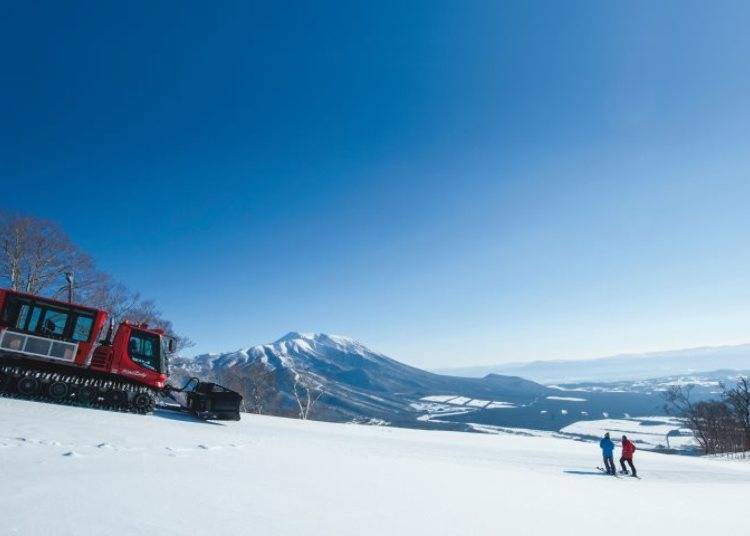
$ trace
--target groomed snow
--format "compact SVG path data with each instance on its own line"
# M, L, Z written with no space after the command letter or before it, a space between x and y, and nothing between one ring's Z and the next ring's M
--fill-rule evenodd
M598 445L555 438L428 431L312 422L248 415L236 423L209 424L169 414L140 416L0 398L0 467L3 493L0 508L2 535L42 536L235 534L290 535L440 535L555 534L593 535L674 534L683 535L736 534L738 519L746 509L750 482L750 465L638 451L635 458L643 480L609 477L593 469L600 462Z

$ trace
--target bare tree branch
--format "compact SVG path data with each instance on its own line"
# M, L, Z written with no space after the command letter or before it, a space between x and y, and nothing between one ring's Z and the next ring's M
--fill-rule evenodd
M138 293L130 290L107 274L97 270L91 257L74 244L63 230L54 222L29 216L0 212L0 284L13 290L56 298L63 296L68 288L63 276L68 272L75 273L74 302L106 310L116 323L127 320L160 328L176 340L178 350L192 346L190 339L175 333L171 321L165 318L152 300L143 300Z
M292 391L298 407L298 414L300 419L304 420L308 419L315 405L324 393L320 385L315 383L311 378L304 377L296 371L292 370Z

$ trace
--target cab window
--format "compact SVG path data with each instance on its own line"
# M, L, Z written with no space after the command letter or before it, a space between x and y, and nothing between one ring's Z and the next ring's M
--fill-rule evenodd
M27 327L23 328L19 328L31 332L36 332L41 314L42 309L38 306L34 306Z
M42 323L37 329L43 336L52 337L61 337L63 336L69 315L67 311L49 308L45 311Z
M5 307L3 308L2 319L3 324L18 330L34 333L37 329L42 311L41 307L34 305L31 301L13 296L7 298Z
M29 316L29 312L31 309L28 304L21 304L17 311L17 318L13 325L18 329L24 329Z
M18 296L8 296L0 314L0 323L15 330L43 337L80 343L90 341L94 325L95 315L88 311L65 307L60 305Z
M158 371L159 349L159 341L156 335L139 332L132 332L128 345L128 352L131 359L138 364L155 371Z
M91 334L93 323L93 318L89 316L79 314L76 319L72 333L72 340L76 342L84 342L89 340Z

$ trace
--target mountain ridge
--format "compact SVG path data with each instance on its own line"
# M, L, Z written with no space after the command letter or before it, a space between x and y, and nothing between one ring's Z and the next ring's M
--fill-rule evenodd
M465 375L471 377L482 377L489 373L514 374L543 384L576 382L581 381L613 381L647 379L670 375L706 372L719 369L744 370L750 368L750 343L736 345L704 346L683 349L636 353L626 353L585 360L568 359L550 360L537 360L526 363L514 363L440 369L437 373Z

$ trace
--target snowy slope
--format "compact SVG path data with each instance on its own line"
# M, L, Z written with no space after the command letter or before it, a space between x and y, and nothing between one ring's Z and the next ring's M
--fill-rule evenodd
M140 416L0 398L0 466L3 494L0 509L2 535L38 536L236 534L289 535L442 535L553 534L557 535L738 534L738 515L745 511L750 490L750 464L638 452L635 460L644 479L607 477L592 468L599 462L596 444L550 438L427 431L302 421L245 414L238 423L206 424L167 414Z

